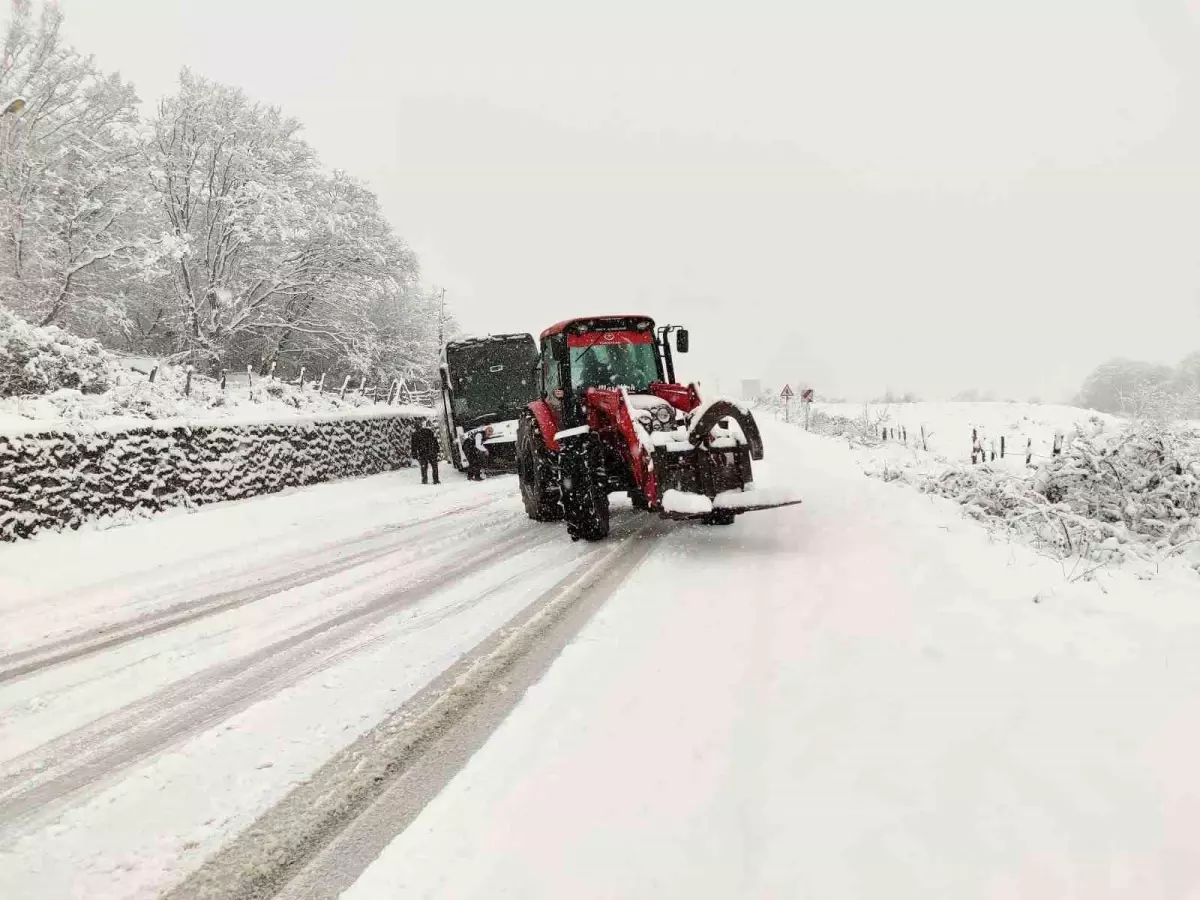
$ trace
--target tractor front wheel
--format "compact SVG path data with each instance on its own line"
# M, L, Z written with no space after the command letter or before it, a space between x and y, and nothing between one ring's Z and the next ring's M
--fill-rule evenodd
M537 425L531 416L526 415L519 419L516 452L519 483L524 505L528 516L535 521L557 521L563 519L563 510L560 502L560 494L554 475L554 466Z
M719 509L714 510L702 519L703 524L708 525L733 525L735 518L735 512L727 509Z
M589 434L571 439L571 446L563 450L563 505L569 533L573 540L599 541L607 537L610 530L610 506L600 444L595 435Z

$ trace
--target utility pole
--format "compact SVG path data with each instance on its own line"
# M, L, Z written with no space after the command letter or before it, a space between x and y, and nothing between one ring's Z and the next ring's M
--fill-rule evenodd
M445 288L440 289L440 304L438 328L438 337L439 347L444 344L445 306Z

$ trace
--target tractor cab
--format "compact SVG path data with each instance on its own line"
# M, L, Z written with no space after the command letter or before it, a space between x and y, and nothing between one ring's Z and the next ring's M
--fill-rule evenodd
M663 326L656 331L653 319L637 316L606 316L570 320L551 327L542 333L538 373L541 395L554 409L563 424L581 425L586 414L582 406L583 393L589 388L620 389L631 395L652 394L654 386L665 386L674 381L674 368L670 335L675 330L678 352L688 352L688 332L676 326Z

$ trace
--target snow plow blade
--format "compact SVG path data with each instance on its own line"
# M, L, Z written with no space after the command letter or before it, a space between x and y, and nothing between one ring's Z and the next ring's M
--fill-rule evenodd
M715 507L716 510L728 510L739 514L741 513L781 508L800 504L804 501L798 499L787 500L771 503L763 503L745 506L731 507Z
M738 515L749 512L781 508L801 504L803 500L792 500L769 504L762 504L725 510L717 507L713 512L727 511ZM692 513L663 511L659 513L660 518L675 521L702 520L712 516L712 512L699 512Z
M750 512L781 508L802 504L802 500L794 497L782 496L766 491L729 491L711 499L703 495L676 491L668 491L659 514L661 518L679 521L687 520L706 519L721 513L737 515Z

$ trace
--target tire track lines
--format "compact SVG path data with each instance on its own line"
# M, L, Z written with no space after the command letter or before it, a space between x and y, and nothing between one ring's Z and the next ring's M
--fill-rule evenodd
M109 781L140 762L205 731L263 699L328 666L354 650L354 638L372 626L463 579L482 572L501 561L529 551L560 536L558 530L533 527L499 542L486 537L477 551L461 547L458 555L466 561L442 569L236 659L195 674L5 763L0 770L0 834Z
M480 747L601 605L622 585L657 545L664 532L660 523L639 518L634 527L614 529L622 538L616 546L600 545L590 549L568 575L538 597L409 702L341 752L164 896L165 900L243 900L274 897L336 898L391 839L410 824Z
M455 526L454 516L496 504L501 497L492 500L398 525L388 526L303 554L303 558L340 552L343 548L382 537L401 536L405 539L344 555L275 577L246 588L235 588L176 604L123 622L111 623L35 647L0 657L0 685L70 662L252 603L286 591L332 577L415 545L406 539L409 531L445 519L452 520L437 526L437 533L423 535L420 544L436 542ZM275 561L257 571L277 569L287 561Z

